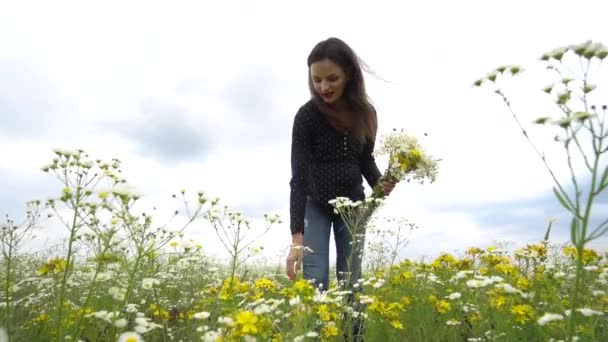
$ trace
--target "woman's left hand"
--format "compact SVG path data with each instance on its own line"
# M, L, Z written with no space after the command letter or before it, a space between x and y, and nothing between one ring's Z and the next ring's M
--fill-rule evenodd
M392 192L396 185L396 183L399 181L390 180L386 179L388 180L382 180L381 183L384 194L387 196Z

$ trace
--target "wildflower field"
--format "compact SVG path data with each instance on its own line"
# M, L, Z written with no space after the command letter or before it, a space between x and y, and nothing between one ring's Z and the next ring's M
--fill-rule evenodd
M555 101L564 116L555 120L556 127L564 132L565 149L581 145L579 131L588 128L593 153L584 157L593 180L587 189L575 182L574 195L558 182L555 188L556 198L572 216L572 242L561 245L550 242L550 226L543 239L510 252L498 246L480 248L473 246L459 255L443 253L433 260L402 260L397 252L407 244L407 232L415 227L411 223L373 217L376 208L385 200L375 189L370 199L358 204L339 198L332 202L355 235L365 237L365 270L363 278L344 283L334 280L327 291L318 290L305 280L288 281L283 268L257 267L247 261L251 247L252 221L202 192L179 191L173 196L182 208L174 215L183 219L160 224L137 208L141 197L122 177L120 160L96 160L83 151L56 150L51 162L41 169L59 181L57 197L28 202L25 220L16 223L7 217L0 223L0 341L331 341L358 340L352 333L354 323L363 322L365 341L608 341L608 259L604 253L586 247L587 243L602 236L608 229L608 220L592 227L591 220L593 200L608 188L608 169L599 159L607 150L606 106L587 106L587 95L597 88L586 81L586 72L580 84L571 79L561 79L545 93L557 92ZM392 150L384 148L391 161L384 177L434 179L438 166L413 140L396 133ZM213 228L231 261L220 264L206 254L204 243L184 239L184 233L193 223L203 221ZM25 253L23 247L50 221L64 225L68 236L64 248L36 253ZM555 50L540 59L557 66L568 53L586 63L601 62L608 54L602 45L588 43ZM500 67L474 85L495 84L507 74L516 75L522 71L518 66ZM264 215L267 225L258 229L264 234L282 219L274 215ZM579 89L584 109L574 110L570 103ZM494 92L507 100L500 88ZM537 122L545 125L549 118Z

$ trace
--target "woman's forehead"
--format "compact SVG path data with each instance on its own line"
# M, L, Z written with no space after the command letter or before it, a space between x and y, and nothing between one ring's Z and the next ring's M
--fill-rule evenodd
M343 72L342 68L337 64L328 59L325 59L311 64L311 74L322 77L323 76L327 76L331 74L342 74Z

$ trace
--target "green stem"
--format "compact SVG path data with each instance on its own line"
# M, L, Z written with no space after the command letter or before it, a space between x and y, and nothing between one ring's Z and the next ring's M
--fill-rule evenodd
M12 239L10 239L7 261L6 270L5 296L6 306L5 310L6 312L6 323L5 323L7 335L10 341L11 324L10 307L10 296L11 273L12 255ZM14 234L11 231L10 234Z
M134 287L134 282L143 254L142 248L138 248L137 258L136 259L131 272L130 273L127 288L123 302L120 308L121 311L128 303Z
M594 198L595 198L595 192L597 180L597 173L599 161L599 155L596 155L593 167L592 180L584 214L582 217L581 228L580 241L577 241L576 247L577 251L576 280L574 290L572 296L572 301L570 307L571 312L568 328L568 335L571 342L575 332L575 310L578 306L579 294L582 288L584 277L583 261L584 253L584 248L587 241L587 233L588 225Z
M100 271L102 263L102 258L99 258L91 284L88 290L87 296L81 307L82 311L77 320L76 324L74 328L75 334L76 337L80 335L81 331L80 330L80 325L84 316L87 307L96 286L96 280ZM103 256L110 246L106 246L106 247L99 256Z
M155 287L153 287L153 294L155 299L155 303L158 309L161 314L161 318L163 321L163 342L166 342L167 330L167 322L162 317L162 312L157 292Z
M583 248L578 247L584 244L584 240L582 240L581 243L577 248L577 253L576 274L575 285L570 306L570 316L568 326L568 341L572 341L575 333L576 321L576 317L575 310L577 306L579 292L582 286L584 274L583 271Z
M231 264L230 290L230 293L233 293L234 290L235 280L234 278L236 273L238 259L239 253L238 245L240 240L240 223L237 223L237 229L235 233L235 238L233 244L233 248Z
M66 262L66 267L63 273L61 284L59 289L58 308L57 318L56 323L58 327L59 331L57 338L58 340L62 341L64 340L63 333L63 326L62 322L63 310L63 303L65 295L65 289L71 264L73 251L72 250L75 237L77 229L77 220L79 216L80 198L81 194L80 183L80 177L76 189L75 199L74 206L74 212L70 232Z

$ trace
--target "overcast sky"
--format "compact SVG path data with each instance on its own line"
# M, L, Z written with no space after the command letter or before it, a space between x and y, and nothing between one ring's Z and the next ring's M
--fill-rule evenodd
M295 111L308 99L306 57L316 42L331 36L343 38L371 67L378 76L366 75L369 92L379 112L380 134L394 128L404 128L419 137L428 151L441 160L438 182L431 185L400 184L389 198L383 214L407 218L419 226L403 256L435 255L443 251L461 251L473 245L484 247L498 240L519 246L542 239L548 220L555 218L554 240L561 243L569 237L567 220L550 191L553 183L500 100L491 91L471 88L472 82L500 64L521 64L527 72L510 84L514 105L525 125L536 117L557 112L540 90L550 81L537 57L556 47L592 40L608 44L605 1L452 1L396 2L320 1L292 2L279 1L165 2L8 1L0 3L0 152L0 212L19 218L26 200L51 196L60 192L60 184L39 169L53 157L53 148L83 148L95 158L120 158L128 180L147 197L147 202L172 209L167 198L178 189L204 190L256 218L267 212L278 212L287 224L275 227L263 241L270 256L289 244L290 132ZM562 159L549 132L532 127L529 132L546 151L554 168L564 172ZM213 233L196 226L188 233L202 242L211 241ZM596 217L608 217L608 202L605 198L596 208ZM61 236L54 230L45 230L42 238ZM606 69L600 74L606 86ZM377 160L382 170L387 161Z

